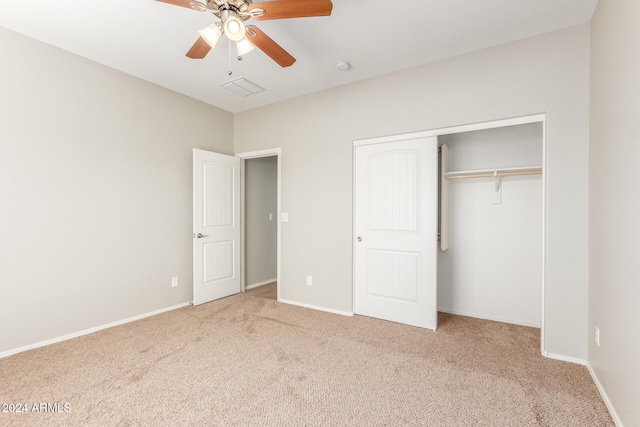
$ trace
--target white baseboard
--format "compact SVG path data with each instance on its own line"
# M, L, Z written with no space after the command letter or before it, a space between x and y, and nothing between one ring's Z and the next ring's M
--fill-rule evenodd
M494 321L519 325L529 327L540 328L542 325L528 322L498 317L481 315L474 313L450 309L446 308L438 307L438 311L441 312L456 315L471 317Z
M353 312L336 310L324 307L316 306L289 300L279 299L278 301L283 303L302 307L331 313L351 317L355 316Z
M113 327L128 323L159 314L188 306L192 304L191 302L187 302L136 316L103 325L66 335L50 339L25 346L6 351L0 353L0 358L2 358L26 351L53 344L96 332Z
M607 394L601 384L598 378L590 364L586 361L586 366L600 394L614 422L617 427L624 427L614 408Z
M275 278L273 279L272 279L249 285L247 285L245 286L245 290L248 290L262 286L276 282L278 280Z
M562 355L551 353L542 350L541 354L545 357L556 360L564 361L581 365L586 365L586 360L578 358Z

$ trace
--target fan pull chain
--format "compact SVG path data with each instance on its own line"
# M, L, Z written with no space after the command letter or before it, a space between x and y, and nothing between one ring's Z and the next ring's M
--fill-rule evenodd
M232 75L231 66L231 52L232 48L231 44L231 40L229 38L228 43L228 75L230 76Z

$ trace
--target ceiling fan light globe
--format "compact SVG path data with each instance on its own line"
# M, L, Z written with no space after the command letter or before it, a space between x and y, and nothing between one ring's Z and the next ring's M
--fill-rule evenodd
M240 25L234 20L230 20L228 24L228 30L232 33L238 33L238 32L240 29Z
M245 37L246 31L244 23L240 20L233 16L228 17L224 24L224 32L227 37L232 40L237 42L241 40Z
M250 52L255 49L255 47L245 36L243 39L236 42L237 52L238 50L238 56L242 56Z
M222 32L218 25L215 23L199 31L200 36L212 47L210 48L215 48L215 45L222 35Z

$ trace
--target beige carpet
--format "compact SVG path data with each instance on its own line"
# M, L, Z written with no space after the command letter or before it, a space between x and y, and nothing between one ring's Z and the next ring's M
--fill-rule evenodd
M282 304L272 300L241 294L201 306L181 309L58 344L0 359L0 403L27 403L29 413L0 413L0 426L66 425L71 426L185 426L189 425L348 426L607 426L614 425L585 367L547 359L539 356L539 330L458 316L441 315L438 333L360 316L350 318ZM58 403L58 413L32 412L33 403Z

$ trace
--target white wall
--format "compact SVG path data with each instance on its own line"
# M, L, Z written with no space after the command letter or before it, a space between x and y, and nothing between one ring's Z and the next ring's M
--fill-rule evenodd
M637 0L604 0L599 2L592 21L591 44L591 124L590 131L589 284L588 361L622 425L637 426L640 419L640 309L640 229L639 224L640 210L640 4ZM595 346L594 329L600 327L600 346Z
M249 286L275 280L277 275L277 156L267 157L245 160L245 286ZM273 220L268 216L272 214Z
M190 301L192 297L192 147L232 154L233 116L218 109L4 29L0 29L0 50L2 54L2 71L0 78L0 323L0 353L101 325ZM171 276L180 276L180 287L171 288Z
M586 25L559 31L348 85L235 115L235 150L241 152L282 147L282 212L289 212L289 222L282 224L281 298L345 312L352 312L352 144L354 140L541 113L547 113L547 175L546 320L546 348L550 353L586 359L587 277L587 208L589 29ZM305 275L313 275L313 287L305 286Z
M440 311L538 327L541 325L542 265L542 177L538 176L503 177L500 184L501 204L494 204L495 183L493 179L477 179L449 180L449 213L450 249L438 255L438 306ZM543 127L541 123L530 124L439 136L439 142L449 146L449 171L465 171L533 166L541 166L543 151Z

